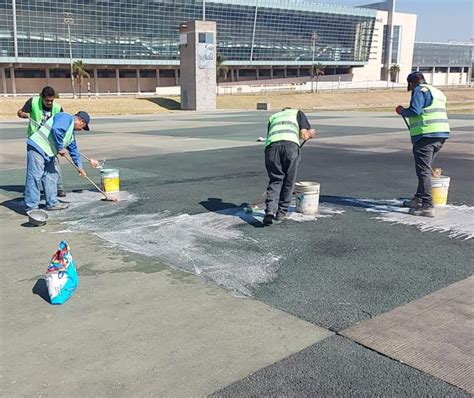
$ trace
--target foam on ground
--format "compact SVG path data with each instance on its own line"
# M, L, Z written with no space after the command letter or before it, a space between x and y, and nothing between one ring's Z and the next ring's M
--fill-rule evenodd
M245 213L242 208L233 208L215 212L209 212L192 215L188 214L172 215L166 211L148 214L125 215L122 210L132 202L100 202L83 206L88 198L96 200L98 196L89 194L85 198L81 192L73 212L62 215L66 222L68 231L85 231L92 232L109 243L128 251L159 259L163 264L191 272L214 282L238 296L252 296L252 289L260 284L268 282L276 277L280 258L273 253L262 241L246 236L241 227L246 224L260 224L264 212ZM314 220L320 217L327 217L341 212L326 206L321 206L321 215L305 216L291 212L290 219L298 221Z
M435 208L436 217L432 218L427 217L415 216L408 214L409 209L401 207L403 201L396 199L385 200L363 199L345 199L345 201L352 202L357 207L362 207L368 212L378 214L374 219L384 222L389 222L406 225L411 225L415 226L423 232L428 231L447 233L450 238L458 238L467 240L474 237L474 207L465 205L456 206L450 205Z

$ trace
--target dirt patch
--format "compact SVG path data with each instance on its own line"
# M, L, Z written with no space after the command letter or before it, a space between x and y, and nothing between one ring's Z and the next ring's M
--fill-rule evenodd
M232 109L255 110L257 102L268 102L274 111L287 106L296 107L302 109L329 109L372 110L392 111L398 104L407 105L410 99L410 92L399 90L371 90L369 91L356 91L308 93L296 94L275 93L264 95L231 95L217 96L217 109ZM97 97L77 99L58 99L65 111L73 113L83 109L93 116L122 115L133 114L148 114L178 111L180 107L180 97L128 97L122 96L109 98ZM470 113L474 113L474 89L457 89L443 90L448 98L448 110L453 110ZM23 106L28 98L0 98L0 119L11 119L16 117L17 110Z

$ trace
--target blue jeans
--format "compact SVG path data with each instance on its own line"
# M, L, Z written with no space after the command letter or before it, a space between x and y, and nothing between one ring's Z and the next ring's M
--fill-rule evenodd
M55 158L53 157L48 161L39 153L34 149L31 148L27 150L27 167L25 187L25 204L28 210L39 208L41 184L43 185L45 197L46 205L47 208L52 207L58 204L57 193L57 182L58 176L55 165Z
M64 188L62 179L62 175L59 158L59 155L55 157L55 166L57 174L58 174L57 187L58 192L60 191L64 191Z

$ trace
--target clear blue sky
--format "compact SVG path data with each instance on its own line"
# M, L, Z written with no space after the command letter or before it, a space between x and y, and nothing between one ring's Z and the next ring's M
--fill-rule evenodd
M466 41L474 37L473 29L474 17L472 0L396 0L396 10L400 12L412 13L418 16L417 22L416 41L425 41L446 42L451 40ZM336 4L354 6L379 2L376 0L313 0L319 3Z

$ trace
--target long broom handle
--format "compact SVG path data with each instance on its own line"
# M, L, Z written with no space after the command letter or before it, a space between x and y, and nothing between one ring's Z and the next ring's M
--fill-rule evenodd
M109 200L109 198L105 192L100 188L97 185L97 184L86 175L84 177L100 192ZM80 172L82 170L74 164L74 162L67 156L63 156L76 170Z
M408 122L405 117L405 116L402 115L402 117L408 129L409 130L410 130L410 126Z

